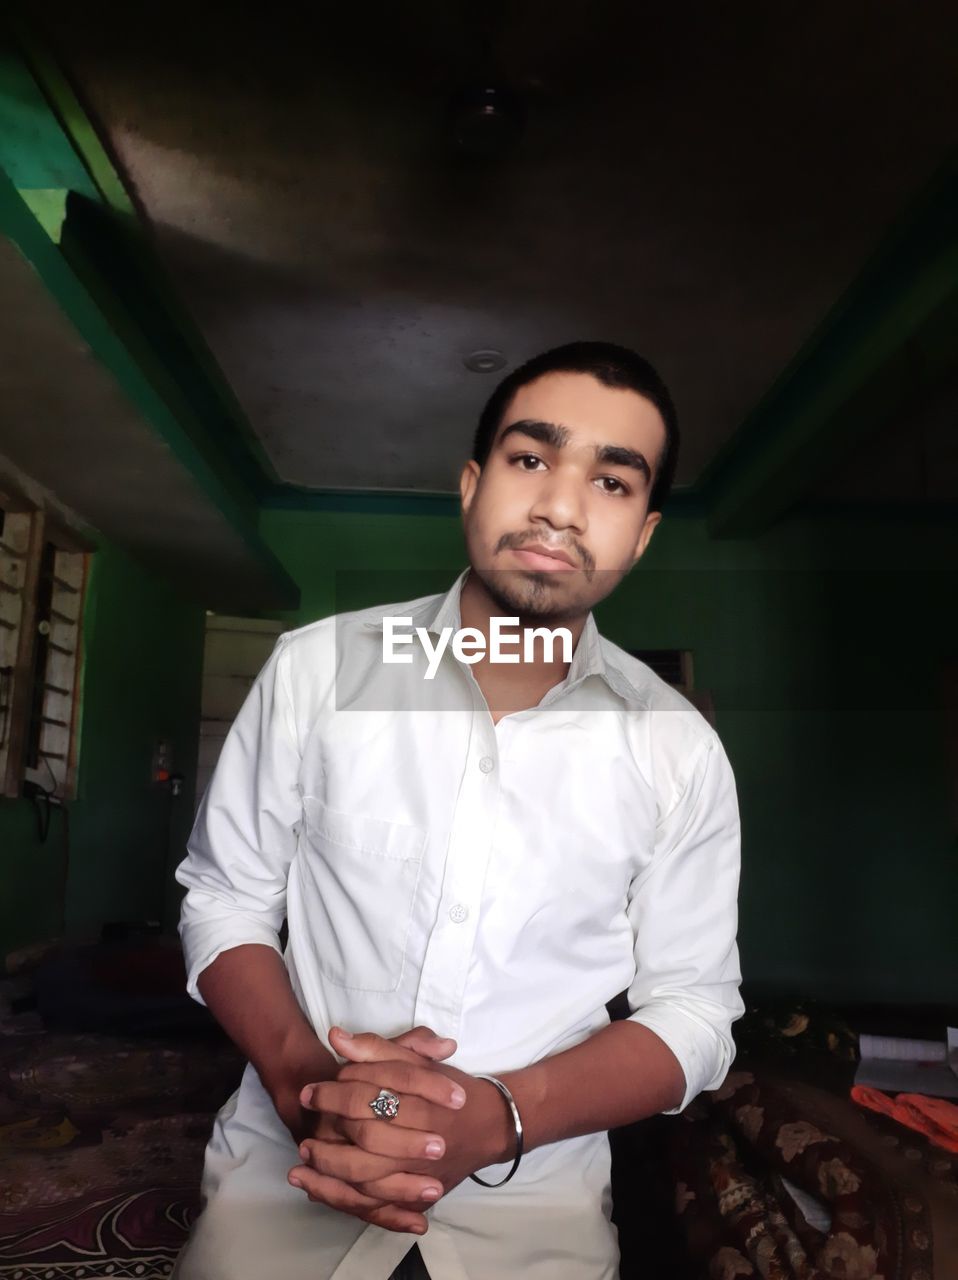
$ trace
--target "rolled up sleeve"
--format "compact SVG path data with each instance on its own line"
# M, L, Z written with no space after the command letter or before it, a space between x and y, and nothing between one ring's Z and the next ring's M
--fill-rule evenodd
M187 991L202 1005L196 978L224 951L249 942L267 945L280 952L279 933L285 917L287 881L302 811L299 778L301 759L292 711L286 635L279 637L271 655L253 685L228 734L187 844L187 854L174 876L188 890L182 902L179 929L187 970Z
M717 736L704 739L690 764L688 779L676 804L658 823L653 860L630 887L629 914L634 933L636 974L628 993L630 1020L648 1027L670 1048L684 1072L686 1087L681 1105L663 1114L677 1114L703 1090L720 1087L736 1054L730 1026L745 1010L739 992L741 977L736 939L738 918L737 901L740 870L740 824L733 772Z

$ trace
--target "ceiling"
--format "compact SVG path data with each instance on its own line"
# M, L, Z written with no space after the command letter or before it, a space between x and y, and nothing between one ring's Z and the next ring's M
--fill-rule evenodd
M477 418L497 376L467 371L462 357L480 347L502 350L510 367L552 344L587 336L627 343L652 359L673 389L684 432L679 482L691 486L742 425L944 162L954 141L958 106L955 7L931 0L788 3L589 4L424 2L252 11L212 4L47 1L43 29L146 221L163 267L212 352L280 481L320 488L452 491ZM483 163L456 155L442 126L449 95L494 75L513 86L526 107L525 130L511 152ZM955 435L952 409L928 414L928 431Z

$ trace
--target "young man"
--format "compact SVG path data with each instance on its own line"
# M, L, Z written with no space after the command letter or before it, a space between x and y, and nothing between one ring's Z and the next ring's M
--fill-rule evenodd
M725 1078L734 1053L729 1027L742 1011L736 943L739 827L733 777L718 737L697 713L644 666L598 634L591 612L645 553L674 473L678 438L672 401L654 370L636 354L608 344L578 343L541 355L507 377L486 406L460 486L469 565L447 593L329 618L281 636L230 732L177 877L187 888L181 927L192 995L204 1000L251 1061L239 1090L220 1112L205 1159L205 1208L177 1268L182 1280L385 1280L393 1274L471 1280L521 1274L529 1280L612 1280L619 1260L610 1209L608 1129L660 1112L673 1113ZM501 618L518 619L513 636L566 627L573 649L501 649L524 660L495 662L487 646ZM397 628L422 642L393 647L410 661L384 661ZM625 991L630 1016L610 1024L606 1003ZM448 627L468 643L440 648ZM286 918L289 942L281 959L277 934Z

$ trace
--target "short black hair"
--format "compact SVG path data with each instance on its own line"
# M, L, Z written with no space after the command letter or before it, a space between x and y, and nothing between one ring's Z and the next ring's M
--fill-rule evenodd
M482 411L473 442L472 458L482 467L486 463L495 437L509 404L519 389L550 373L582 373L590 375L606 386L631 390L646 398L657 408L665 424L666 442L655 474L649 501L649 511L661 511L673 484L678 457L679 433L676 411L669 391L654 367L644 358L628 348L612 343L596 341L578 341L551 349L530 359L507 375L495 389Z

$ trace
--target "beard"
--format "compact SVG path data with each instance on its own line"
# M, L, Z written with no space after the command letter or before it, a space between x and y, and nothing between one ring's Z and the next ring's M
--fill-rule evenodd
M482 570L473 566L473 571L481 582L487 594L504 616L518 616L520 625L556 625L575 620L587 613L591 606L590 600L562 589L561 579L567 575L544 571L538 574L533 570Z

